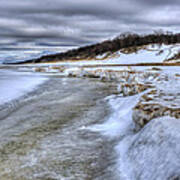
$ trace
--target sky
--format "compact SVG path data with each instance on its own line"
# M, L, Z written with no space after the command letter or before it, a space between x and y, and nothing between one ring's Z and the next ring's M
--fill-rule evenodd
M95 43L106 39L110 39L124 32L132 32L142 34L148 33L157 30L162 29L165 31L179 32L180 28L180 0L105 0L1 0L0 9L0 45L5 44L12 44L16 42L32 42L52 45L57 43L61 45L82 45Z

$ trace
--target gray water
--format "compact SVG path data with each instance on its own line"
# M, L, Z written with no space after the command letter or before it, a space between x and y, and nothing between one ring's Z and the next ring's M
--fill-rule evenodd
M112 149L113 141L109 140L98 133L94 133L86 130L82 127L103 122L107 118L110 111L109 107L104 98L108 95L113 93L114 89L113 83L105 83L94 80L70 78L64 78L57 76L49 77L46 82L40 85L34 90L25 95L20 97L0 106L1 119L0 124L0 179L5 180L28 180L32 179L53 180L74 180L95 179L100 180L109 179L116 180L114 172L115 156ZM33 76L31 75L22 75L25 76Z

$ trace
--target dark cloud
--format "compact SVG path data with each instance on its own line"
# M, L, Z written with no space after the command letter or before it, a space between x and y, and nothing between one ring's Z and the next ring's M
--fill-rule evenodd
M0 13L0 40L8 39L19 41L24 40L31 41L46 42L57 41L69 44L75 44L79 45L84 44L93 43L104 39L113 37L123 32L130 31L141 33L151 32L156 29L161 29L173 31L179 31L180 25L180 0L128 0L124 1L118 0L74 0L76 1L68 0L32 0L28 1L22 0L1 0Z
M171 5L175 5L179 6L180 4L179 0L135 0L138 2L145 4L156 6L160 6Z

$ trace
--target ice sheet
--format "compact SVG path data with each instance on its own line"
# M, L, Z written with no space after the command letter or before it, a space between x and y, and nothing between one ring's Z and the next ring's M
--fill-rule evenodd
M1 105L10 101L16 99L25 94L33 90L33 89L47 80L47 79L48 78L39 76L21 75L17 74L11 71L2 71L1 69L0 74L0 105Z

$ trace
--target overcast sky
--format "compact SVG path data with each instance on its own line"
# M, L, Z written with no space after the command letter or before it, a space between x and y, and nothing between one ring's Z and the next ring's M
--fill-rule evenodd
M59 42L63 44L70 45L75 44L79 45L97 42L102 40L111 38L123 32L134 32L143 33L152 32L153 30L162 29L177 32L180 30L180 0L104 0L1 0L0 7L0 44L11 43L14 41L39 42L47 43L52 42Z

